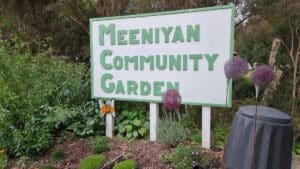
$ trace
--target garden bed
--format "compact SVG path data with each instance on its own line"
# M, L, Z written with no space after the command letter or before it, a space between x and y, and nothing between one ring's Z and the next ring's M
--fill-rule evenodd
M115 139L110 139L111 150L105 153L108 162L124 152L125 156L129 157L137 161L138 167L141 169L170 169L172 168L171 164L167 162L164 158L171 153L171 149L157 142L151 142L147 140L135 140L131 142L125 140ZM26 167L32 169L41 169L45 166L50 165L57 169L76 169L80 161L85 157L92 154L88 146L89 142L89 138L83 139L70 138L62 143L56 143L51 149L46 152L41 156L34 162L29 162ZM220 168L220 160L222 155L222 151L212 151L204 150L204 153L212 156L211 168L215 169ZM51 155L52 153L62 150L65 154L63 158L54 163ZM11 159L9 165L9 169L18 169L22 168L20 162L16 159Z

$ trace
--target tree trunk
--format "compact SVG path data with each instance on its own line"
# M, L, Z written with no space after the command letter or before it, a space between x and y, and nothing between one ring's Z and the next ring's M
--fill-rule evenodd
M294 65L293 78L293 88L292 95L293 99L292 110L291 116L294 117L295 114L297 109L297 82L298 78L297 80L298 63L298 57L296 57Z
M280 45L280 40L278 39L274 39L273 42L271 51L269 56L269 60L268 62L269 66L273 68L273 79L271 83L267 89L264 92L261 104L267 106L269 105L269 101L273 98L273 95L277 89L277 87L280 83L280 79L282 74L282 71L277 68L275 64L276 62L276 56L278 52Z

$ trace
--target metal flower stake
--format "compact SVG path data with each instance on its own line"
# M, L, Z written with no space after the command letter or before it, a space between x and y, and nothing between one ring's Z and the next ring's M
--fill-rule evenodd
M254 131L253 138L253 150L252 167L250 167L254 169L255 164L255 158L256 136L256 126L257 116L258 98L260 90L265 88L272 82L273 76L273 72L271 67L267 65L263 65L256 67L252 75L252 81L255 86L256 96L255 94L256 102L255 111L253 125L253 133Z
M180 114L179 109L181 102L181 97L178 91L174 89L169 89L162 95L163 107L166 110L170 110L170 111L174 110L176 113L178 117L178 119L182 119L181 118Z
M248 63L245 59L240 57L241 56L235 56L229 60L225 63L224 68L225 75L227 79L227 83L226 98L226 108L228 111L228 113L230 113L230 109L228 109L228 99L227 101L228 95L228 88L230 80L237 80L245 76L248 71ZM227 128L227 121L226 114L224 114L224 128L225 132L224 137L224 153L222 163L223 161L223 168L225 168L225 162L224 158L225 154L226 136Z

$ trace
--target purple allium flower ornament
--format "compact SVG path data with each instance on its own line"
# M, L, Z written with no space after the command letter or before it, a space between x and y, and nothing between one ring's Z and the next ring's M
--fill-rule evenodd
M267 65L261 65L257 67L256 67L252 75L252 80L255 86L256 94L256 100L255 111L253 121L253 132L254 130L253 139L253 152L251 166L254 166L255 161L256 157L255 155L256 139L256 127L257 115L257 111L258 101L259 91L261 88L265 88L272 82L273 76L273 72L271 67Z
M229 80L237 80L243 77L247 73L248 69L248 63L245 59L240 57L241 56L233 56L235 57L231 58L225 63L224 68L225 75L227 79L227 86L228 86L229 84ZM224 118L224 127L225 131L224 138L225 142L224 147L224 156L225 154L226 137L227 133L227 120L225 112L223 116ZM228 89L229 88L227 87L226 94L226 109L227 107ZM227 168L225 167L226 165L223 157L222 162L222 164L223 168ZM230 111L228 108L228 113L229 115Z
M224 66L225 75L228 80L231 79L236 80L241 78L247 73L248 69L248 63L245 59L240 57L241 56L234 56L234 57L227 61Z
M261 65L257 67L256 67L252 75L252 80L255 86L256 92L256 97L258 97L259 91L260 89L265 88L272 82L273 76L273 72L271 67L267 65Z
M174 110L178 109L181 103L181 97L178 91L177 90L169 89L163 94L162 99L164 108L166 108L168 110Z
M254 84L261 88L264 88L268 86L271 82L273 78L273 72L271 67L267 65L262 65L257 67L256 67L253 73L252 78Z

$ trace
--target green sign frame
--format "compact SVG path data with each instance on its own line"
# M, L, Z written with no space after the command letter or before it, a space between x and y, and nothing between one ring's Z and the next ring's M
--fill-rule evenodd
M120 16L107 17L99 18L91 18L90 21L90 63L91 67L90 71L91 75L91 97L94 99L112 99L109 97L98 97L94 96L94 85L93 87L94 77L93 57L93 43L92 39L93 35L91 28L92 28L92 23L96 21L111 20L120 19L137 18L153 16L157 16L175 14L176 14L199 12L216 10L225 9L231 9L231 20L230 43L229 41L230 49L229 55L231 59L233 57L234 39L234 24L235 12L235 8L234 4L228 4L230 5L226 5L209 7L190 9L179 10L162 12L148 13ZM202 103L186 102L182 102L182 104L195 105L213 107L231 107L232 105L232 80L230 80L228 84L227 92L227 104L222 104ZM150 102L155 103L159 103L162 101L143 99L122 98L118 98L118 100L129 101Z

